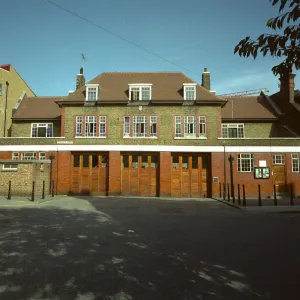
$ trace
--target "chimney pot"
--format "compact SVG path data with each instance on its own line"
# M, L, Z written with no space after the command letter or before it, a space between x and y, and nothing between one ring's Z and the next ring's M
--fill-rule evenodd
M204 72L208 72L208 68L204 68Z
M84 75L83 74L83 68L81 66L80 70L80 74Z

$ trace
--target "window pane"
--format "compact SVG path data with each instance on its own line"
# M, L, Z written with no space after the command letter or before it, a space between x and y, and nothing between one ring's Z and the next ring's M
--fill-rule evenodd
M84 168L88 168L89 166L89 155L83 155L83 166Z
M73 163L73 167L80 167L80 155L75 155L73 156L74 160Z
M188 169L188 156L182 156L182 169Z
M208 169L208 157L207 156L203 156L202 159L202 169Z
M143 155L142 158L142 168L148 168L148 156L147 155Z
M172 165L173 169L179 169L179 156L172 156Z
M129 155L123 155L123 168L129 168Z
M44 127L39 127L38 130L38 137L46 137L46 128Z
M130 134L130 117L126 117L128 116L124 117L124 136L129 136Z
M108 155L102 155L102 168L107 168L108 159Z
M151 158L151 168L157 168L157 156L156 155L152 155Z
M192 169L198 169L198 157L197 156L193 156L192 159Z
M133 155L132 158L132 168L138 168L138 156L137 155Z
M98 155L92 155L92 168L98 168Z

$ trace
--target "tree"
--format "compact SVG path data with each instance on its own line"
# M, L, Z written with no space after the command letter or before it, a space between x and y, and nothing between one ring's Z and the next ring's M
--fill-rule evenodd
M282 75L287 71L291 72L294 66L296 70L300 69L300 27L299 23L300 13L300 0L269 0L274 7L279 2L280 4L278 16L270 19L267 23L266 26L276 31L279 30L283 30L282 34L277 33L275 34L262 34L255 40L253 40L248 36L239 42L235 47L234 54L238 53L240 56L247 57L252 56L255 60L259 51L264 57L268 54L274 57L284 57L284 60L280 64L273 67L272 70L275 75ZM282 13L285 8L287 8L287 12Z

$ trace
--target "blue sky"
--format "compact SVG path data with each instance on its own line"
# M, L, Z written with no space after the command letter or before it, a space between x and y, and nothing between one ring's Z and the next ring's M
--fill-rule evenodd
M67 95L68 91L75 89L75 78L81 66L81 52L86 56L84 71L87 81L104 72L113 71L130 72L181 71L200 84L203 68L207 67L211 73L211 88L221 94L267 87L272 94L278 90L278 80L271 71L272 66L278 63L279 59L268 57L259 57L255 60L243 58L233 54L234 46L243 38L248 35L255 38L262 33L271 32L265 25L269 18L277 15L277 8L271 6L268 0L153 0L149 1L141 0L51 0L58 4L124 38L181 66L180 68L132 45L50 4L45 0L11 0L1 2L0 28L2 28L2 40L0 50L0 64L11 63L37 95ZM296 88L300 89L300 76L297 72L296 80Z

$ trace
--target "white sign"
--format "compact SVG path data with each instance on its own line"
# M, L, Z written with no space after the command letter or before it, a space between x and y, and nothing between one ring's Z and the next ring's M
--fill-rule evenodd
M266 167L267 165L266 161L264 160L259 160L259 167Z

